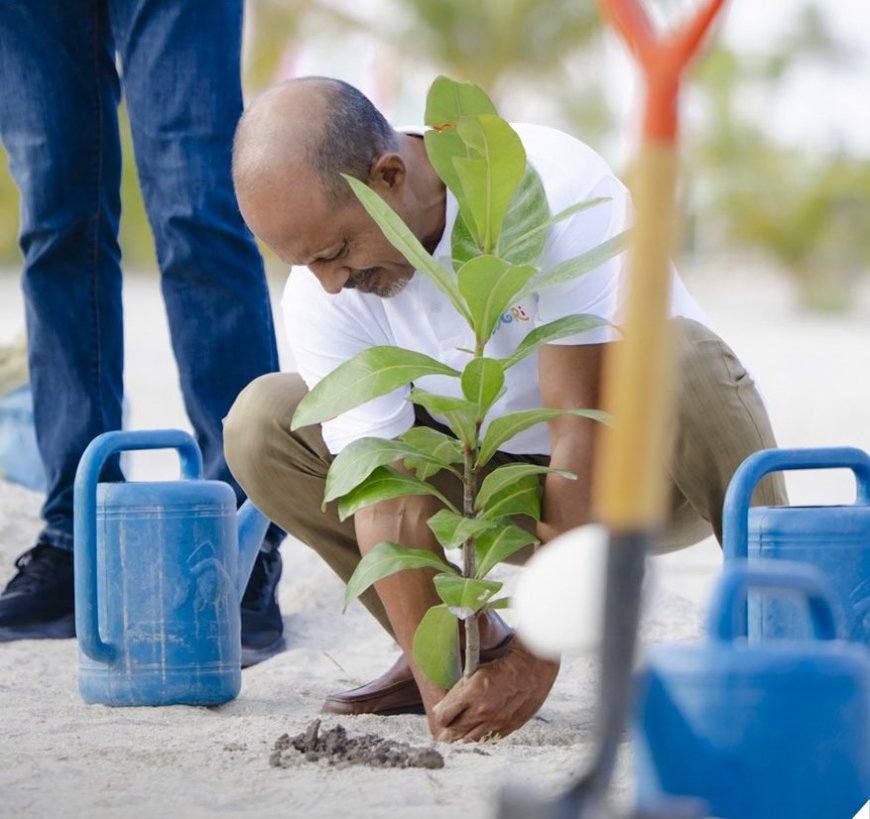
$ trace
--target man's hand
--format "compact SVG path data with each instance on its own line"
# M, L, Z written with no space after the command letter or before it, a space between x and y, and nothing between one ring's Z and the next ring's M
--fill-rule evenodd
M476 741L492 737L504 737L521 727L538 711L552 688L559 670L559 663L541 659L528 652L518 638L514 638L511 649L504 657L480 667L470 679L461 681L431 710L430 725L435 739L441 741Z

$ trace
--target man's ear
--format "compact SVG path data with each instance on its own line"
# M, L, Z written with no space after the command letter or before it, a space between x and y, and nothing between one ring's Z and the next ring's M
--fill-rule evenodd
M404 185L407 179L407 169L404 159L396 152L387 152L378 156L372 165L369 175L369 185L377 191L386 193L385 189L396 195Z

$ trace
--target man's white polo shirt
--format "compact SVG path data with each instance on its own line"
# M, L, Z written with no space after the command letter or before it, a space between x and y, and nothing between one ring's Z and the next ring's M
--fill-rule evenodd
M394 345L424 353L461 371L470 357L464 349L474 348L472 332L447 299L425 274L417 272L399 295L384 298L350 289L330 296L306 268L295 268L288 279L282 302L288 338L299 371L309 388L357 352L374 345ZM541 126L513 125L525 147L529 161L542 178L552 215L588 198L609 197L609 201L572 216L552 228L539 267L546 268L583 253L624 230L631 216L628 192L597 153L583 143L559 131ZM590 313L618 324L619 292L623 276L624 254L569 283L551 287L514 304L503 314L484 353L492 357L507 357L530 330L559 318L576 313ZM370 435L394 439L413 425L414 413L405 387L324 423L322 436L333 454L357 438ZM510 412L541 407L536 355L531 355L506 372L506 392L489 414L490 419ZM502 446L505 451L520 454L549 454L549 436L546 424L538 424ZM671 313L707 322L674 271ZM448 190L444 232L433 256L450 270L450 236L459 206ZM444 376L426 376L415 385L434 393L462 397L458 380ZM617 338L615 329L604 327L556 342L560 344L600 343Z

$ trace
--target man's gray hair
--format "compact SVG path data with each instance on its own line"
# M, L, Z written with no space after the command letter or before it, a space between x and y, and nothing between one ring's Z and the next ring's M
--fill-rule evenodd
M353 86L343 81L330 78L312 77L307 79L326 83L328 90L327 113L322 129L308 147L309 159L320 176L327 191L338 199L353 195L350 188L340 174L345 174L367 182L372 165L378 156L385 152L397 149L397 140L395 132L381 113L365 95Z

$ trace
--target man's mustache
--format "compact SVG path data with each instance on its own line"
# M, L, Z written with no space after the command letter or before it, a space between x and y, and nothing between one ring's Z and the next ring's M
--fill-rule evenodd
M361 284L369 279L378 271L379 267L371 267L371 268L355 271L347 280L343 286L344 288L351 289L357 288Z

